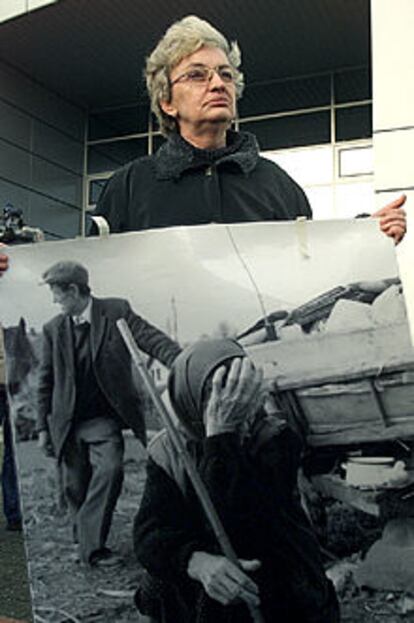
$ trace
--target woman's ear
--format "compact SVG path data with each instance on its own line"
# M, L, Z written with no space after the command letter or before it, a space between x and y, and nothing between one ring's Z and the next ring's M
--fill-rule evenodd
M165 114L174 118L176 118L177 114L177 110L175 106L174 107L172 103L165 100L161 100L160 102L160 106L162 110Z

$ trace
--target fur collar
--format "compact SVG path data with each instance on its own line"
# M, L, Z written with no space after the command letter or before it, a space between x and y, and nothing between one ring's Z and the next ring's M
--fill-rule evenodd
M259 148L255 136L246 132L227 131L227 147L215 150L203 150L194 147L177 134L171 135L155 154L154 159L157 179L179 179L183 173L191 169L204 168L212 165L219 166L227 164L235 165L246 175L255 168L259 155Z

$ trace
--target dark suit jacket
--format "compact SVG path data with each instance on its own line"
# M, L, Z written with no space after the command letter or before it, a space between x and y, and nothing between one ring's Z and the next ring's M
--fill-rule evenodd
M115 322L122 317L126 320L139 348L169 367L181 349L177 344L161 331L133 312L128 302L122 299L97 299L93 297L92 302L91 331L90 335L93 365L98 383L113 411L113 416L121 419L126 426L131 428L141 440L145 440L145 422L139 403L139 399L132 380L130 356ZM49 430L56 457L61 457L65 442L72 427L76 394L73 340L70 317L60 313L43 327L43 352L38 384L38 430Z

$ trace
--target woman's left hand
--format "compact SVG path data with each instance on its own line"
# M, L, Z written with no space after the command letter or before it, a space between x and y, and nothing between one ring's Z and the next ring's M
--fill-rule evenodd
M239 568L223 556L210 554L206 552L196 551L192 555L189 561L187 571L189 576L193 579L201 582L207 594L213 599L225 606L242 601L253 606L259 607L260 603L259 590L257 584L249 577L248 573L253 572L260 568L261 564L258 560L239 560L240 566Z
M407 229L406 212L402 207L406 201L406 195L402 194L398 199L388 204L383 208L372 214L373 217L378 218L381 231L394 240L395 244L398 244L403 238Z

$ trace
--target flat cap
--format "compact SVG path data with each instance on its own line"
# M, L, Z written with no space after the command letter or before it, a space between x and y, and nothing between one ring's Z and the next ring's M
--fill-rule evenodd
M88 272L82 264L71 261L59 261L53 265L43 273L42 277L43 283L50 284L48 285L63 283L69 284L71 283L79 285L88 285L89 275L88 277Z

